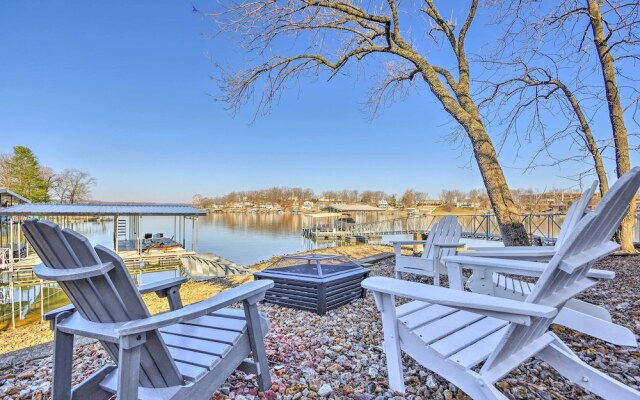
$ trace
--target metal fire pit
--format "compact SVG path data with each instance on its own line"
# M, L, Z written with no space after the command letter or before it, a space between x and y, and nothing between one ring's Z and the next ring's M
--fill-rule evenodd
M330 310L335 309L364 297L365 291L360 285L362 280L369 274L368 270L343 255L311 254L307 255L284 256L262 271L254 274L255 279L269 279L275 281L275 286L267 291L265 301L270 303L282 305L288 307L312 311L322 315Z

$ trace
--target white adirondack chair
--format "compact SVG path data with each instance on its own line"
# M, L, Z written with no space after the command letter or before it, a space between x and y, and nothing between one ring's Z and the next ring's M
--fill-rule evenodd
M426 240L393 241L395 257L395 275L397 279L402 279L402 273L409 273L432 277L434 280L434 285L439 286L439 275L447 273L441 261L442 257L455 254L457 248L462 247L459 242L461 234L461 227L455 216L445 216L433 226ZM420 244L425 245L421 257L402 255L401 250L402 245L417 245Z
M182 307L177 290L172 288L171 311L151 317L121 258L108 249L97 245L94 250L86 238L71 230L61 230L57 225L47 221L28 220L24 224L24 234L44 263L33 269L41 279L57 281L69 298L77 311L68 308L56 315L53 369L53 399L108 399L116 393L119 400L150 399L209 399L218 386L237 368L257 374L259 388L264 391L270 387L270 378L263 340L269 322L257 312L257 304L274 282L266 280L254 282L225 291L205 301ZM71 390L74 334L98 339L116 365L107 365ZM244 310L224 308L238 301L244 304ZM169 294L156 287L162 296Z
M587 208L598 186L598 181L594 181L590 187L584 192L580 198L571 205L567 212L565 219L556 239L555 245L551 246L520 246L498 247L494 246L480 247L467 247L468 252L464 255L480 257L503 258L522 260L542 261L551 259L560 245L573 230L577 224L587 211Z
M541 265L525 261L521 262L506 261L497 258L523 260L534 259L538 260L549 259L563 243L583 217L587 207L597 187L597 180L569 209L555 246L528 246L512 248L494 248L486 251L480 250L455 257L447 257L443 260L452 272L450 278L450 287L462 290L462 282L457 275L461 274L460 263L473 271L465 286L475 293L485 294L522 301L526 299L533 289L534 283L512 277L504 274L539 277L546 263ZM609 311L602 307L577 299L570 299L553 322L575 330L617 345L634 346L636 342L635 335L630 329L613 323ZM590 277L598 278L595 271ZM470 256L479 258L472 261Z
M592 367L584 362L548 328L565 303L576 295L598 283L598 279L590 278L591 268L596 261L616 250L620 246L610 240L627 210L629 202L640 185L640 169L636 168L618 180L594 211L582 219L560 247L544 271L528 298L524 302L381 277L375 277L364 280L362 285L373 292L382 317L385 350L388 366L390 388L404 393L404 380L402 376L401 350L429 369L453 383L474 399L507 399L493 384L529 358L536 357L546 362L569 380L604 398L615 399L640 399L640 393ZM396 307L395 296L411 298L412 302ZM599 271L599 275L613 278L613 272Z

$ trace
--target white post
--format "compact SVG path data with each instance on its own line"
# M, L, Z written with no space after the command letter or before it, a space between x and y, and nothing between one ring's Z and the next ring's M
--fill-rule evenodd
M44 321L44 288L43 281L41 278L40 283L40 297L41 301L40 302L41 313L41 317Z
M11 302L11 316L12 328L14 329L16 328L15 321L15 309L14 288L15 290L12 280L12 274L13 276L12 272L10 275L10 279L9 290Z
M118 215L114 215L114 226L113 224L114 231L113 235L114 245L114 250L117 254L118 250Z
M19 310L20 320L22 320L22 288L20 285L18 288L19 306Z
M14 255L13 244L14 239L13 230L13 217L10 218L9 237L10 259L10 266L12 269L13 265L14 259L13 253Z
M21 253L21 225L19 221L18 220L17 227L17 233L18 251L18 260L20 260L22 258Z

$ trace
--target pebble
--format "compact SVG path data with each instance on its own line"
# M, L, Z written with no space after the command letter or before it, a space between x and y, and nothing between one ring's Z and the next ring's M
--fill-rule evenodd
M435 379L433 375L428 375L426 382L427 388L431 389L429 390L434 390L438 389L439 386Z
M365 299L330 312L323 316L267 304L260 304L260 310L270 318L271 328L265 342L273 382L268 391L259 394L255 376L236 372L212 395L212 399L259 400L298 400L326 398L335 399L380 400L396 399L421 400L470 399L459 388L423 367L407 356L403 357L404 378L407 389L405 397L390 390L386 367L386 358L381 346L383 338L379 314L369 293ZM640 269L640 256L619 257L613 256L602 260L595 268L614 270L616 274L615 280L601 283L581 295L581 299L606 307L611 313L614 321L629 327L640 337L640 275L634 272ZM507 397L519 400L540 399L567 399L580 398L591 399L596 398L563 378L545 363L533 358L496 383L497 388ZM573 330L553 325L554 332L584 360L593 366L640 390L640 353L637 349L609 345L586 335L576 334ZM45 399L51 396L51 356L0 368L0 399ZM75 348L72 384L76 384L111 361L99 344L94 343ZM379 262L371 267L371 275L392 276L393 259Z
M318 395L322 397L327 397L333 392L332 386L326 383L322 385L318 391Z

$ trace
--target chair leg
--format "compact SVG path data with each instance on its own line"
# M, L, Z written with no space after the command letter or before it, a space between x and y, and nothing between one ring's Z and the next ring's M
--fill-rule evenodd
M53 362L53 387L52 400L66 400L71 398L71 388L73 357L73 343L74 335L62 332L56 329L55 334Z
M396 271L395 274L395 278L398 279L402 279L402 277L401 272Z
M253 302L246 300L243 303L247 324L249 338L254 360L258 366L257 382L259 390L264 391L268 390L271 386L271 378L269 370L267 357L264 345L264 335L261 328L260 315L257 306L257 301Z
M606 399L640 399L640 392L637 391L588 365L581 360L572 352L567 352L567 350L554 343L548 346L539 352L536 356L546 362L568 379L591 392Z
M138 400L138 392L140 368L140 357L141 349L140 345L144 343L145 339L145 335L135 335L121 338L119 344L118 376L117 395L118 400Z
M472 292L480 294L495 295L493 284L492 277L493 272L485 269L476 269L472 271L472 274L467 281L466 285Z
M568 308L566 305L555 318L554 323L559 324L589 335L603 340L613 344L627 346L637 346L636 338L633 332L627 328L599 318Z
M608 310L603 307L580 300L574 298L570 300L565 304L565 308L569 308L588 315L604 320L608 322L612 322L611 316Z
M381 316L383 328L384 340L383 346L387 360L387 364L389 381L389 387L394 390L403 393L405 392L405 388L402 368L402 364L400 344L400 340L395 309L395 301L394 296L387 294L383 294L379 292L373 292L376 297L376 302L381 313Z
M462 274L462 268L460 264L454 263L446 263L447 270L447 274L449 282L449 288L464 291L464 282Z

